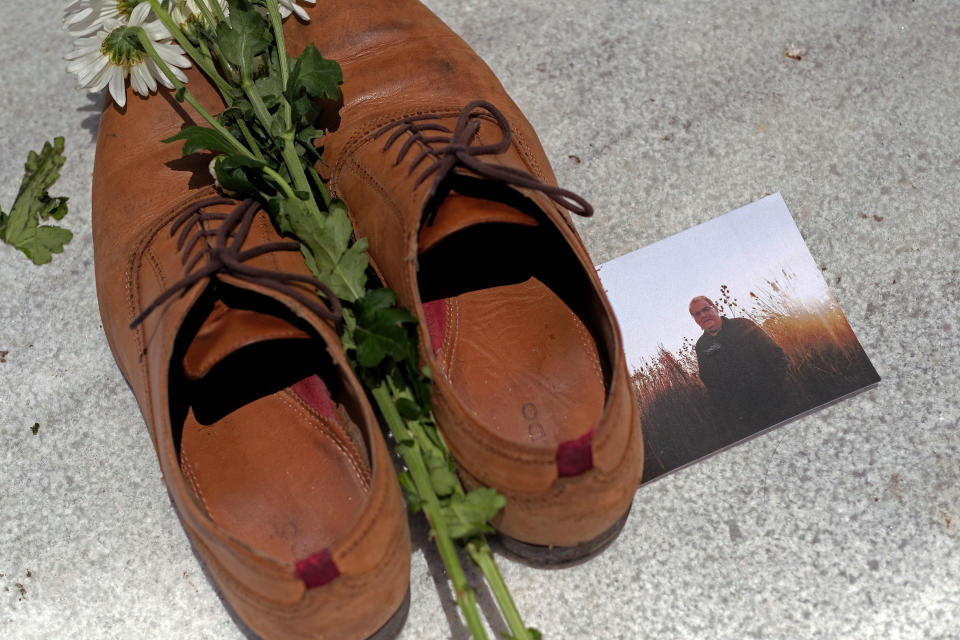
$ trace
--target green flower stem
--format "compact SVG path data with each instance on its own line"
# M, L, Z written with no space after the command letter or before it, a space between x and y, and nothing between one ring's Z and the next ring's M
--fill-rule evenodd
M200 39L199 45L200 51L205 60L209 61L212 66L214 63L214 59L206 42ZM231 94L225 94L221 93L221 96L228 107L232 105L233 101L233 98Z
M511 631L514 640L532 640L528 630L525 626L493 557L489 545L482 535L476 535L467 542L466 548L472 560L482 572L494 595ZM421 420L410 420L406 425L415 442L423 449L436 449L447 461L452 461L452 456L441 435L437 432L439 445L427 435ZM394 399L405 398L413 400L413 393L407 388L398 388L388 376L387 384ZM465 495L461 483L457 482L454 486L454 494L460 496Z
M281 189L288 198L297 199L297 196L292 189L287 181L279 174L274 170L268 166L264 166L263 169L264 174L271 178Z
M453 461L452 455L438 430L435 430L439 445L427 435L422 419L407 421L408 431L421 449L434 451L446 461L452 465ZM386 381L395 400L403 398L414 400L413 394L409 387L399 388L389 376ZM453 491L455 495L462 497L464 493L461 483L456 481ZM431 429L436 429L431 425Z
M256 89L254 82L248 71L242 72L241 83L241 87L251 104L255 114L267 133L271 133L271 116L264 102Z
M215 37L211 42L213 48L213 52L216 54L216 60L219 64L221 72L228 77L228 81L233 85L239 84L239 77L237 72L223 54L218 40Z
M220 5L219 0L210 0L210 1L220 20L226 22L227 20L226 16L223 10Z
M254 154L256 158L262 162L266 161L256 141L242 117L236 119L235 122L240 129L243 136L246 142Z
M167 11L163 9L159 0L148 0L153 11L174 37L178 43L204 72L218 87L222 95L230 95L231 91L230 86L217 71L212 62L203 58L201 53L195 48Z
M475 594L468 584L453 542L447 531L445 522L441 516L439 499L433 489L426 466L417 447L399 445L395 448L400 451L409 470L422 502L422 506L430 524L437 547L455 589L458 604L462 611L473 639L483 639L487 637L483 628L476 602ZM410 435L403 419L396 408L395 401L386 383L381 383L371 391L374 398L397 443L410 440Z
M142 28L137 27L138 37L147 54L158 66L167 78L174 86L178 92L182 92L185 99L213 128L230 142L238 152L253 159L253 154L245 147L217 120L202 106L173 73L169 67L156 51L148 36Z
M490 547L482 535L476 535L467 542L466 547L472 560L482 572L494 595L511 631L513 640L533 640L512 598L492 555ZM437 432L439 444L427 436L422 420L413 420L406 423L409 433L421 448L437 449L446 460L452 461L452 456L441 435ZM413 393L407 388L398 388L388 376L387 384L394 399L404 398L413 399ZM460 496L465 495L461 483L457 482L454 486L454 494Z
M483 536L479 535L473 538L467 543L466 548L472 560L480 569L488 583L511 631L514 640L533 640L520 615L492 555L491 549Z
M298 189L310 192L308 180L303 168L303 163L296 151L294 143L295 130L292 124L292 116L290 103L284 98L280 105L280 112L283 122L284 132L281 152ZM276 42L281 81L281 86L286 90L289 79L288 57L277 0L266 0L266 5ZM321 192L326 205L330 205L324 192Z
M282 29L282 20L279 11L278 0L266 0L266 4L277 45L278 59L281 75L282 87L286 90L289 76L288 61L284 35ZM286 126L289 128L289 121Z
M329 209L332 200L321 178L314 167L310 165L307 167L309 174L313 181L315 189L319 192L324 202L326 208Z
M309 210L316 216L322 215L314 198L301 161L293 144L293 132L280 136L280 141L282 141L281 152L285 164L297 190L310 194L307 203ZM249 100L258 119L267 132L271 131L271 116L266 106L258 92L248 70L244 71L241 81L241 87Z
M197 0L196 3L204 17L208 21L210 28L215 28L217 23L217 19L213 15L207 5L205 0ZM216 0L213 1L216 3Z

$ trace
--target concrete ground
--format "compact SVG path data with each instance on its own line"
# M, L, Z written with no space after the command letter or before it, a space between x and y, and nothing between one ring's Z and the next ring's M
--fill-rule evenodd
M818 0L633 1L619 0L428 0L428 4L485 58L535 125L563 185L589 198L598 214L576 222L596 263L605 261L774 192L781 192L842 307L884 381L877 387L640 489L622 537L602 556L569 570L538 571L501 557L501 567L527 621L550 638L960 638L960 442L957 393L960 364L960 225L955 214L960 195L960 5L952 0ZM35 268L18 253L0 246L0 638L243 638L192 552L168 498L146 428L104 340L96 303L89 215L91 179L100 97L85 95L63 69L71 43L59 27L63 1L5 3L0 51L0 207L13 204L26 153L54 135L65 135L70 158L53 193L71 196L73 243L47 267ZM411 611L402 639L467 637L422 524L415 524ZM481 606L494 633L504 628L481 589Z

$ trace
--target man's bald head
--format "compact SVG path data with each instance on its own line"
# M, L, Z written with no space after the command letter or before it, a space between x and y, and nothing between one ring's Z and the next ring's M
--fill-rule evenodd
M712 335L717 335L722 327L722 320L716 306L710 299L705 296L696 296L691 301L689 305L689 310L690 314L697 323L703 330Z
M708 297L704 296L696 296L690 300L690 304L691 308L695 303L700 302L705 303L715 309L717 308L715 304Z

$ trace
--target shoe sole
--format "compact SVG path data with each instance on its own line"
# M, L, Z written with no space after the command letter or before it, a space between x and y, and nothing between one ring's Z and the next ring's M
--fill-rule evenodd
M498 539L503 548L510 554L529 565L542 568L560 568L574 565L589 560L604 551L620 534L629 516L630 508L611 527L594 538L576 545L564 547L532 544L521 541L503 534L499 534Z
M369 636L367 640L392 640L399 635L405 624L409 611L411 597L409 587L400 606L387 622L378 630L373 635Z

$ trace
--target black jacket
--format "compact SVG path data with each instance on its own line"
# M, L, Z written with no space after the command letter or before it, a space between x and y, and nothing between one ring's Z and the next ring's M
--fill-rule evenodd
M781 348L755 323L747 319L721 317L723 327L715 337L705 332L695 344L700 376L721 417L734 432L737 439L784 419L788 410L786 388L787 360Z

